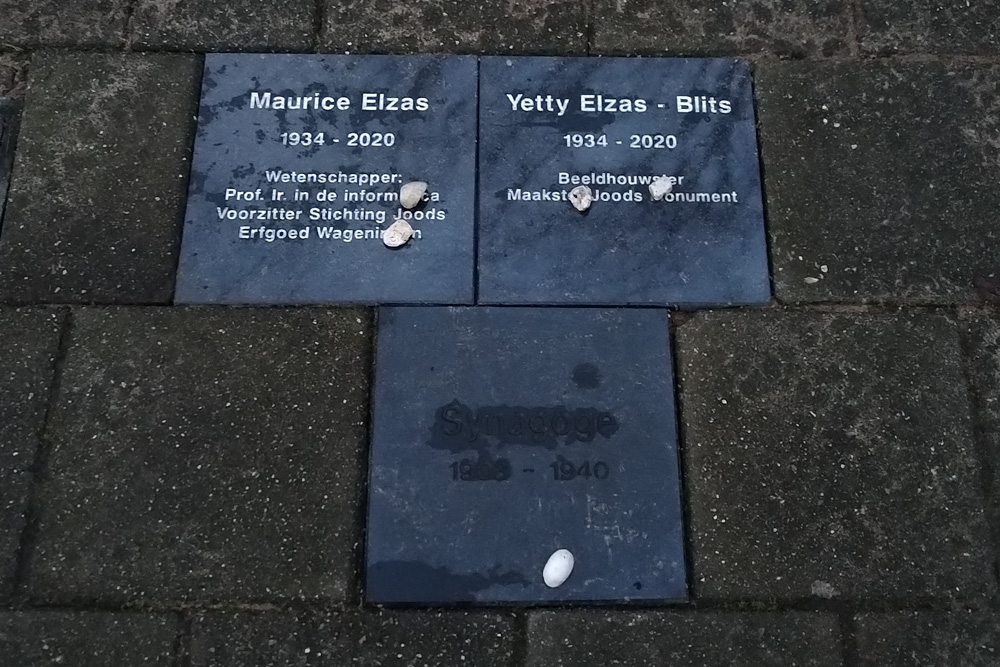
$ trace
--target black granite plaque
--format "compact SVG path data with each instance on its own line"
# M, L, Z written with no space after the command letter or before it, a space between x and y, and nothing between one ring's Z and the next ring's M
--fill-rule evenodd
M11 101L0 99L0 221L2 221L13 161L18 117L18 105Z
M491 57L480 60L479 301L492 304L658 304L699 305L752 304L769 301L769 281L750 75L747 63L734 59L519 58ZM572 206L567 196L577 186L588 186L595 200L583 214ZM672 188L661 200L654 200L649 186L656 176Z
M668 315L662 310L630 309L392 307L379 310L368 514L366 600L375 603L556 603L566 601L680 600L686 593ZM572 552L576 563L569 580L555 589L545 585L542 575L546 561L559 548Z
M208 54L175 299L184 303L472 303L473 293L477 62L473 57ZM413 240L394 250L383 244L383 231L401 216L415 229ZM403 210L398 199L400 186L413 180L428 182L428 194L415 210Z

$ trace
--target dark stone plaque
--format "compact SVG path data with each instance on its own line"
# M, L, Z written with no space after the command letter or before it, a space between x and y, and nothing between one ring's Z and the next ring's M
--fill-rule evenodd
M477 91L475 57L429 57L208 54L207 58L175 301L187 303L471 303L473 296L474 199ZM403 210L397 198L401 185L416 180L428 182L428 193L416 210ZM383 243L383 232L401 216L415 229L412 241L392 250Z
M375 603L556 603L566 601L680 600L686 598L686 589L668 317L665 311L550 308L381 308L379 312L367 541L366 600ZM543 566L557 549L569 549L576 561L570 578L552 589L543 582Z
M2 221L13 161L16 136L17 132L18 106L13 102L0 99L0 221Z
M750 73L746 62L730 59L519 58L483 57L480 73L479 301L490 304L647 304L712 305L765 303L770 294ZM582 214L571 205L568 195L577 186L589 187L596 201ZM649 185L656 176L672 188L661 200L654 200Z

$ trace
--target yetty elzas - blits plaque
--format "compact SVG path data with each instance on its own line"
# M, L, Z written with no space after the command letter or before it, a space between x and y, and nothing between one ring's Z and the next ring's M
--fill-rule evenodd
M175 298L178 303L471 303L473 296L477 65L475 57L211 54L207 57ZM404 219L414 232L406 244L391 249L383 236L396 219ZM399 200L400 187L411 181L427 182L427 190L415 208L405 208Z
M442 307L388 307L379 309L369 488L365 599L371 603L430 604L681 600L687 596L668 312L657 309ZM563 549L573 555L574 564L565 581L546 579L545 565Z
M746 62L730 59L586 58L523 58L483 57L480 70L479 301L487 304L698 305L754 304L769 301L770 292L750 75Z

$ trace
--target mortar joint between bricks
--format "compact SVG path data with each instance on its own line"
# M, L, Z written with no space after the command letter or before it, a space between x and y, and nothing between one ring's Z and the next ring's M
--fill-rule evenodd
M14 577L13 600L16 605L25 607L29 605L28 578L29 564L33 554L38 532L40 518L41 488L47 468L52 445L49 438L49 427L59 395L63 371L73 324L73 314L71 309L60 309L62 315L57 346L51 369L50 384L43 415L36 434L37 444L30 470L30 477L24 521L17 551Z

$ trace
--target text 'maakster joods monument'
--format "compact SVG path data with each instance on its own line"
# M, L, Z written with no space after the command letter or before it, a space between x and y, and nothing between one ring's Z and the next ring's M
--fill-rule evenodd
M770 292L750 75L746 62L730 59L566 58L523 58L483 57L480 70L479 235L479 302L490 304L684 305L693 306L765 303ZM581 213L568 201L576 188L589 192L593 203ZM656 178L658 197L650 190Z

